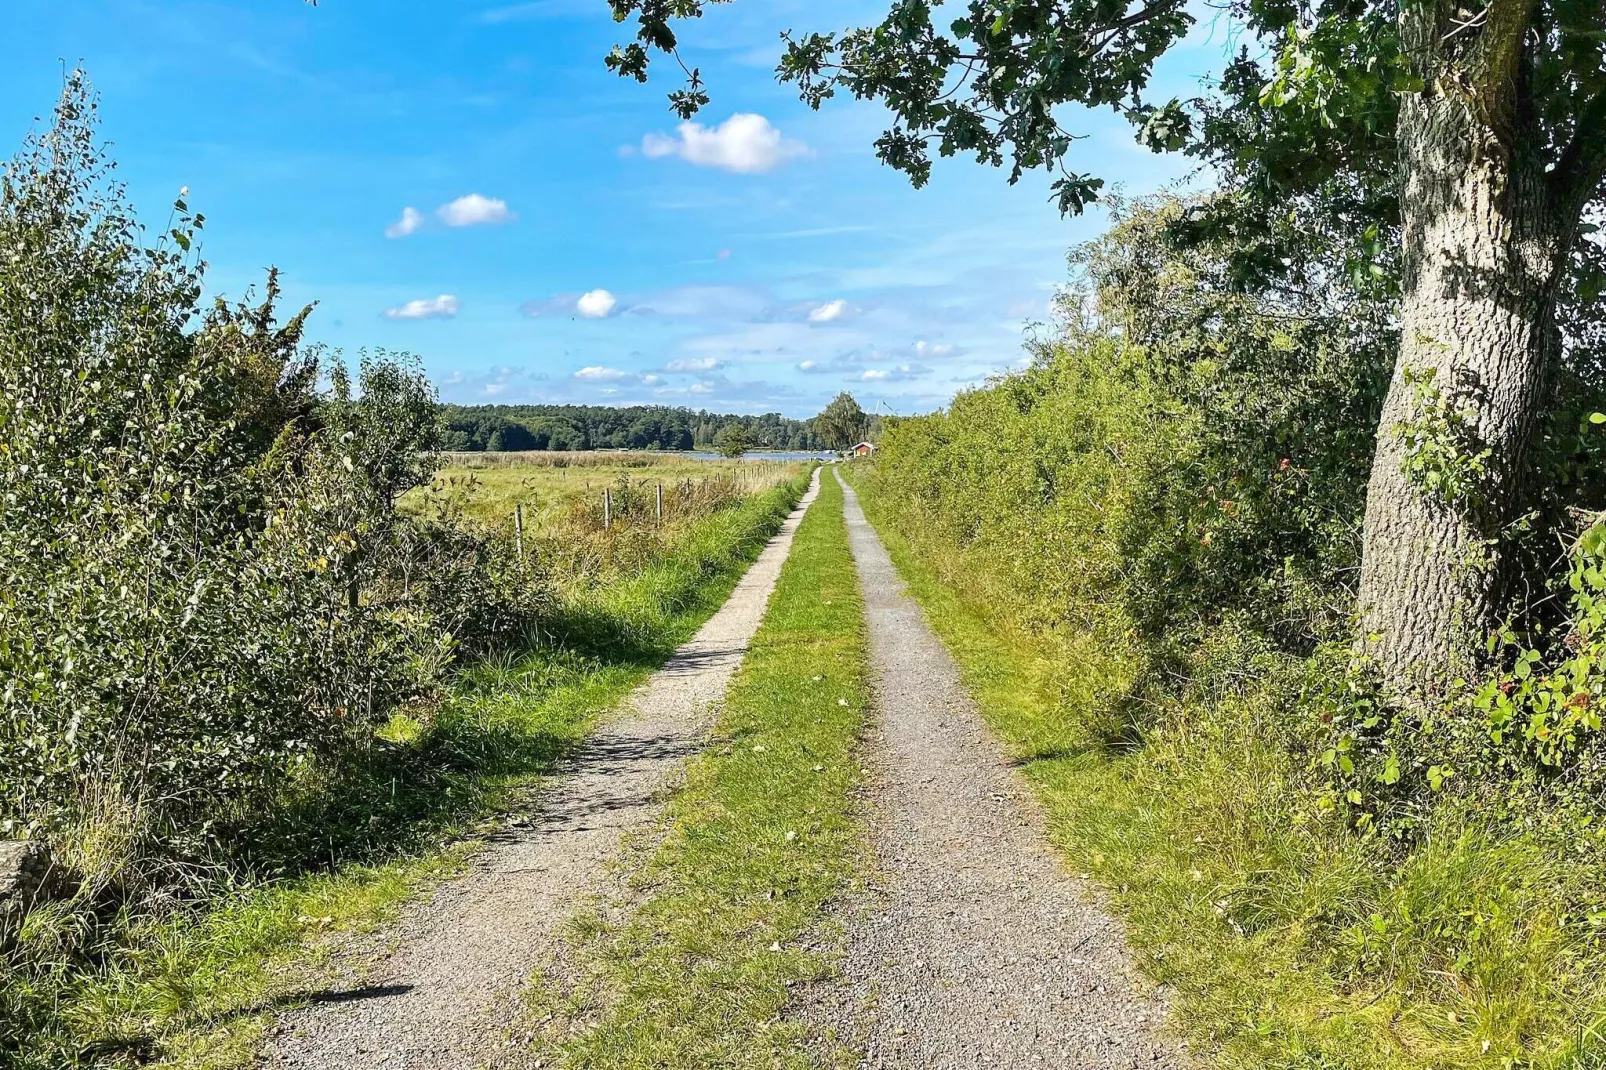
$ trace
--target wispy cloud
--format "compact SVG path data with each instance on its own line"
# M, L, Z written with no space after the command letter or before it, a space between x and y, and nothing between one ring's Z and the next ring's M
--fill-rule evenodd
M745 174L765 173L785 162L807 153L807 147L802 142L786 138L764 116L752 113L736 113L718 126L707 127L695 122L682 122L673 136L653 132L645 136L641 145L642 154L653 159L675 156L696 165Z
M423 225L424 217L416 208L409 206L403 209L399 219L387 226L384 233L387 238L394 239L404 238L413 234Z
M840 319L848 309L845 299L836 299L813 308L807 313L807 318L810 323L823 323L830 322Z
M837 225L821 227L764 233L752 236L762 239L788 239L831 236L853 233L869 232L876 228L866 225Z
M597 365L584 367L573 373L573 378L582 382L597 383L616 383L639 378L636 374L615 368Z
M446 319L454 318L460 310L461 304L456 296L444 294L431 299L418 299L406 302L402 305L384 310L383 316L387 318L401 320Z
M725 365L724 361L711 357L680 359L674 360L665 365L664 371L672 373L691 374L706 373L718 370Z
M869 383L907 381L915 379L931 374L931 369L918 364L904 363L891 368L875 368L867 369L858 376L859 381Z

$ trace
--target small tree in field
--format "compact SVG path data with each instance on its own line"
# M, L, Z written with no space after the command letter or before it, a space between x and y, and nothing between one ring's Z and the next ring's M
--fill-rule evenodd
M717 452L726 458L737 459L753 448L751 436L743 425L736 423L728 425L715 435L713 444Z

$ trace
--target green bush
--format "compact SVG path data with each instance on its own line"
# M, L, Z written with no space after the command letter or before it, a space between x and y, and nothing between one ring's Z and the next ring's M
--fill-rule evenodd
M0 179L0 693L0 832L41 835L53 841L62 865L92 893L162 889L220 848L211 833L235 814L265 801L309 767L367 743L394 705L432 689L462 643L483 649L516 634L538 608L517 565L488 540L430 528L397 515L395 497L428 476L439 421L431 387L413 364L382 353L364 358L354 377L337 358L300 343L305 313L276 323L276 277L259 305L200 304L203 267L194 250L203 221L179 198L170 230L148 243L94 141L94 100L76 77L63 96L52 128L32 138Z

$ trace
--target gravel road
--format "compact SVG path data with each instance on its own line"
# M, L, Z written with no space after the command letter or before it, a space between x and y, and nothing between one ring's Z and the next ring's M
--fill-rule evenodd
M1054 855L1030 791L983 723L960 681L957 668L912 601L850 487L846 507L852 547L864 593L879 718L864 753L870 775L869 811L879 870L857 920L849 922L842 973L815 1009L830 1032L859 1055L861 1067L968 1068L983 1066L1096 1068L1178 1066L1181 1058L1155 1035L1164 1007L1134 978L1117 924L1097 907L1087 886L1067 873Z
M265 1064L285 1068L462 1068L519 1065L527 1046L508 1042L526 978L556 950L555 930L601 881L626 832L653 821L665 783L704 739L714 713L760 622L802 516L818 491L819 470L809 491L718 612L629 701L627 713L600 728L543 795L535 813L493 838L466 873L408 911L387 937L388 948L350 971L361 983L316 995L308 1005L289 1013L270 1035Z

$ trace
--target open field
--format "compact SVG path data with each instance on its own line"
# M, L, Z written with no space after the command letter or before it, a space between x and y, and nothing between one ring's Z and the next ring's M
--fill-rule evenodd
M414 489L402 499L402 510L414 513L456 513L490 526L510 526L516 507L522 506L526 525L542 527L581 508L601 516L603 491L607 487L617 505L614 515L626 522L654 522L656 489L663 486L666 514L672 520L683 503L711 488L743 494L759 491L800 474L805 468L800 462L702 460L659 454L596 451L571 453L464 453L443 455L444 465L428 487Z

